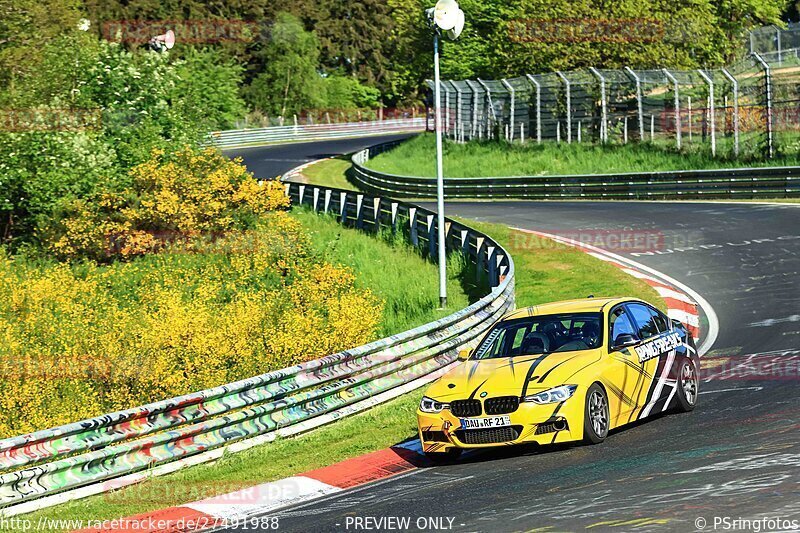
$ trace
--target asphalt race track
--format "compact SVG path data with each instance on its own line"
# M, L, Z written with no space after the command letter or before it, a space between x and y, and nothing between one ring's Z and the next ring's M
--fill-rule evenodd
M287 171L304 163L328 157L354 152L372 145L407 138L410 134L405 133L356 138L349 138L324 141L303 142L250 148L236 148L224 150L225 154L232 157L241 157L244 163L257 179L271 179L279 176Z
M587 528L603 531L709 531L722 530L736 519L800 520L800 227L800 206L735 203L545 202L448 203L447 213L575 237L575 230L617 233L635 231L652 239L648 250L610 250L670 276L702 295L713 308L719 321L719 337L702 360L701 398L697 410L688 414L669 414L613 432L605 442L597 446L515 447L477 454L450 465L421 469L278 512L281 531L357 531L355 519L410 518L410 528L468 531L573 531ZM296 150L295 146L251 150L248 157L258 160L265 151ZM317 142L312 151L324 154L339 149ZM372 526L386 531L391 522L370 522ZM781 529L774 521L760 530ZM740 530L755 530L740 523Z

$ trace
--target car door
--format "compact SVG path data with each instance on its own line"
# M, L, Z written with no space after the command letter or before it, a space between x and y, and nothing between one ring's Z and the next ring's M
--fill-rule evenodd
M603 381L606 386L607 390L612 421L612 427L624 424L632 420L634 411L638 408L637 397L641 389L649 384L646 377L643 373L643 366L639 361L634 348L639 343L638 328L633 318L627 310L625 304L619 304L609 311L607 340L608 364L604 366ZM636 344L620 349L614 349L615 341L626 335L632 335Z
M680 334L674 331L669 320L653 307L643 303L635 302L626 306L635 323L641 343L632 348L647 379L647 386L638 391L636 398L638 408L633 414L635 419L646 417L661 411L675 393L674 369L680 356L683 343Z

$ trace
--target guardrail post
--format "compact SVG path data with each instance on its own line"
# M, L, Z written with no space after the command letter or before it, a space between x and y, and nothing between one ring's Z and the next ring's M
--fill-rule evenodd
M461 251L465 256L469 256L469 234L468 230L461 230L460 234L461 242Z
M509 134L506 141L513 142L514 134L515 103L515 91L513 87L508 83L506 79L502 79L501 82L504 86L509 92L510 96L510 102L509 125Z
M397 224L397 217L399 204L396 202L392 202L391 205L391 225L393 234L396 230Z
M508 269L507 265L504 265L505 256L498 253L497 256L498 280L498 284L504 280L506 274Z
M285 194L287 197L291 197L291 190L292 184L290 183L285 183L285 188L284 186L285 191Z
M377 198L373 198L373 220L376 232L380 232L381 224L381 205L382 201L380 197L375 197Z
M676 132L676 146L679 150L681 147L681 140L682 134L680 110L680 97L678 80L665 68L663 72L666 78L673 84L674 98L674 113Z
M435 215L431 214L426 217L427 230L428 236L429 253L432 260L437 257L437 242L436 227L434 223Z
M533 85L535 89L535 112L536 134L537 144L540 144L542 139L541 130L541 87L540 83L536 80L534 76L530 74L525 75Z
M702 70L698 68L698 72L707 84L709 89L709 95L708 99L709 103L709 118L710 126L711 144L712 156L716 156L716 146L715 123L715 114L714 91L714 84L712 79Z
M566 76L560 71L556 71L556 73L563 82L565 87L566 95L566 117L567 139L568 144L571 144L572 140L571 101L571 86L570 82Z
M765 84L766 110L767 114L766 119L766 129L767 139L768 157L773 159L774 155L773 124L772 91L772 84L771 69L769 65L758 53L754 53L753 56L763 69Z
M330 189L326 189L325 191L324 206L324 213L328 213L330 207L331 195L332 191Z
M307 186L303 185L299 185L298 187L299 193L299 199L298 204L301 205L303 204L305 188Z
M360 229L363 228L363 201L364 195L360 194L356 194L356 227Z
M315 212L318 211L319 192L320 192L318 187L313 188L313 209Z
M417 209L414 207L409 207L409 212L410 241L413 246L418 246L419 243L418 232Z
M637 104L639 127L639 140L640 142L644 140L644 125L643 110L642 95L641 78L629 67L625 67L625 70L631 78L635 81Z
M493 246L487 246L486 251L486 258L488 266L489 283L492 288L495 288L499 283L497 272L496 253L496 248Z
M341 192L340 195L340 223L346 226L347 216L346 210L347 208L347 192Z
M601 122L599 130L600 139L602 143L606 143L608 141L607 126L607 109L606 86L606 81L602 74L594 67L590 67L589 69L596 78L598 79L600 87L601 117Z
M483 248L485 240L485 237L477 237L476 244L476 264L478 280L483 274L485 262L484 259L484 252Z
M721 71L726 78L731 82L733 94L733 115L734 137L734 155L739 156L739 98L738 81L726 68L722 68Z

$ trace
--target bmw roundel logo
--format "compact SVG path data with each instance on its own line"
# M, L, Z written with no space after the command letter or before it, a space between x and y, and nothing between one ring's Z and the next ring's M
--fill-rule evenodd
M487 396L487 392L483 391L480 395L481 398L485 398Z

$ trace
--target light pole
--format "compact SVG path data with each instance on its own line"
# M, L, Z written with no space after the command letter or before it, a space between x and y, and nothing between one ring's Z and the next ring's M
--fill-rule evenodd
M426 12L429 24L433 31L435 120L437 188L438 234L438 248L440 308L445 308L447 304L446 247L446 240L444 204L443 163L440 82L439 53L439 36L443 33L453 40L459 36L464 27L464 14L458 6L456 0L439 0L434 8L430 8Z

